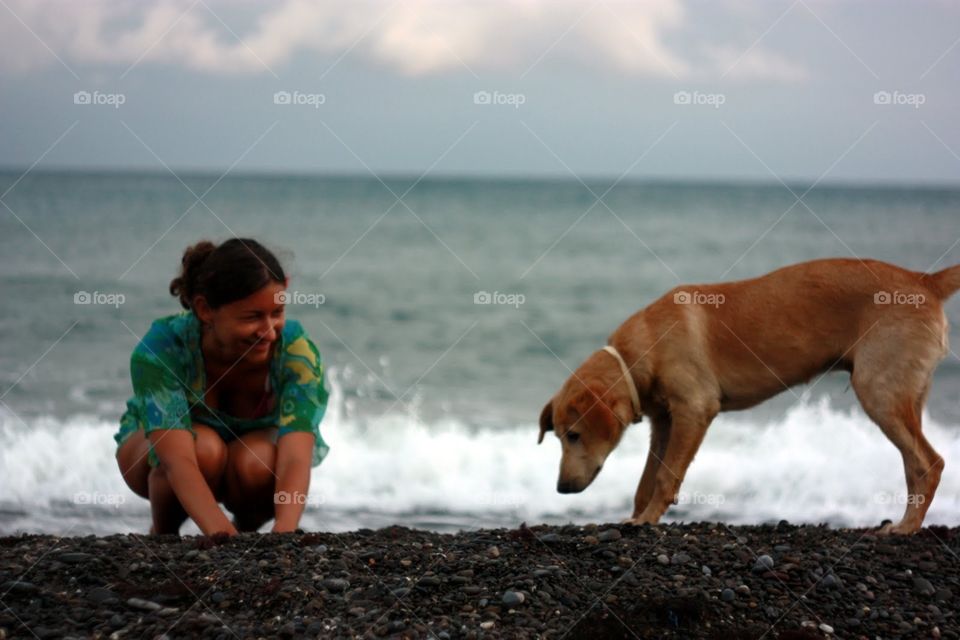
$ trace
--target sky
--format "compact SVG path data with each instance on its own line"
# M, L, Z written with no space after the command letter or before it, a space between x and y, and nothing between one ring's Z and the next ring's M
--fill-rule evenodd
M253 1L189 0L0 0L0 167L15 171L54 169L246 173L456 175L654 179L957 184L960 173L960 3L940 1L725 1L651 0L647 2L529 0L474 2L410 0L332 2L296 0Z

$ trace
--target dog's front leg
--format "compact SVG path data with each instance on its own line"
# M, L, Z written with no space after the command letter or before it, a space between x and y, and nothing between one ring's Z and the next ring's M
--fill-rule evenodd
M670 435L670 417L666 414L651 416L650 447L646 463L635 497L633 514L629 522L637 518L645 509L653 496L656 476L666 452L667 445Z
M671 408L672 419L665 452L654 476L652 495L640 513L636 513L626 522L632 524L655 524L672 503L676 500L682 480L700 445L716 411L693 411L688 408L677 409Z

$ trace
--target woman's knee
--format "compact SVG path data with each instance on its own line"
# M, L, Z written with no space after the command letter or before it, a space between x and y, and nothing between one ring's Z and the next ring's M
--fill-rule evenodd
M195 444L197 464L208 483L212 486L218 484L224 473L228 457L228 451L226 443L212 428L204 425L194 424L194 430L196 434Z
M228 457L229 475L236 488L246 491L272 490L275 482L275 470L276 448L272 443L262 440L241 439L230 444Z
M148 453L148 442L143 434L140 432L130 435L119 448L116 454L117 462L123 478L130 489L139 496L148 498L148 478L150 469L147 457Z

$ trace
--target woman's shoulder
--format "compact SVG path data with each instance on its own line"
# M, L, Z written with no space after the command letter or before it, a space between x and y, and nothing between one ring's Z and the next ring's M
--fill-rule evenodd
M299 320L295 320L292 318L286 318L283 322L283 340L286 345L301 337L308 338L307 334L307 330L303 328L303 324Z
M172 314L155 319L134 349L133 356L143 358L169 360L191 349L198 327L197 319L191 311L185 310L178 313Z
M294 319L286 318L282 332L284 344L282 358L286 361L298 358L304 358L314 365L318 365L320 358L320 352L301 323Z

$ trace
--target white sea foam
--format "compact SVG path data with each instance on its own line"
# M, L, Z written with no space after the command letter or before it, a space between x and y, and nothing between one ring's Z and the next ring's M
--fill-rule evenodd
M580 495L559 495L555 489L560 447L554 437L536 446L537 426L533 422L508 429L474 428L454 418L427 424L402 412L360 420L344 418L340 390L336 388L321 430L332 449L327 460L314 470L304 527L341 529L393 522L406 525L465 528L546 521L618 521L630 515L632 496L647 456L647 422L632 426L594 483ZM777 419L751 423L749 414L722 414L714 423L682 486L681 503L667 511L666 520L720 520L732 523L756 523L780 520L850 526L876 525L884 518L899 519L906 497L900 454L860 409L839 412L825 398L798 403ZM126 488L115 466L112 423L79 415L63 421L47 418L32 419L26 424L8 412L0 414L0 533L20 530L59 533L126 531L146 528L147 504ZM960 521L960 427L925 419L924 432L946 461L946 470L925 522L955 525Z

